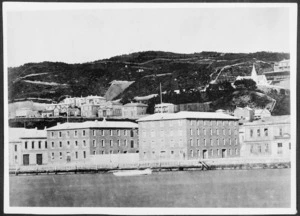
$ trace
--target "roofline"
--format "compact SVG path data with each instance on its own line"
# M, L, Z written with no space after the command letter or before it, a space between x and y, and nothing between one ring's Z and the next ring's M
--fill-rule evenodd
M233 120L237 121L240 119L236 118L204 118L188 117L176 117L178 118L174 117L176 118L169 118L157 119L145 120L139 119L141 120L137 120L138 122L145 121L155 121L168 120L172 120L187 119L194 119L203 120L207 119L212 120Z
M127 129L138 128L138 126L134 127L87 127L71 128L66 128L56 129L52 129L50 128L46 129L47 131L60 130L69 130L84 129L100 129L98 128L103 129L101 128L106 129L116 129L114 128L123 129Z

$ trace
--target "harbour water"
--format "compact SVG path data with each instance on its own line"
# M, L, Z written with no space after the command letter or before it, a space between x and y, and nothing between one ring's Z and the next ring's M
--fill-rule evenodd
M106 174L78 174L56 175L36 175L10 176L10 206L57 207L261 207L290 207L290 186L291 173L290 169L258 169L256 170L225 170L203 171L161 172L156 172L151 175L143 176L117 177L110 173Z

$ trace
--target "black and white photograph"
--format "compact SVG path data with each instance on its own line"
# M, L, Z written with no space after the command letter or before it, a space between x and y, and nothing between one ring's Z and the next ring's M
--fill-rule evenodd
M296 214L296 123L297 3L121 3L3 2L4 94L4 212L26 214L165 214Z

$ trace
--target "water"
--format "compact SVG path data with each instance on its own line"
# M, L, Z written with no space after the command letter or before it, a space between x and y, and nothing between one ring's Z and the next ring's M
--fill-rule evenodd
M258 170L226 170L204 171L164 172L154 173L148 176L121 177L117 177L111 174L89 174L49 175L27 176L10 176L10 206L17 206L78 207L290 207L290 169L262 169Z

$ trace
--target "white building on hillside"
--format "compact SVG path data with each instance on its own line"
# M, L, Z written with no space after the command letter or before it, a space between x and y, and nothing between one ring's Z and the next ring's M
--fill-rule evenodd
M256 82L257 85L269 85L269 84L265 75L257 75L257 73L254 65L253 63L252 73L251 71L251 76L239 76L235 79L238 80L247 79L251 79Z

